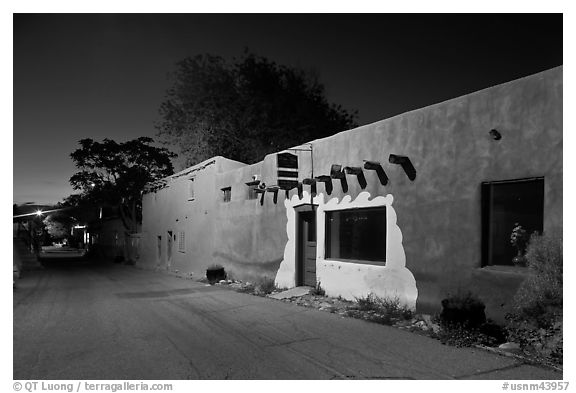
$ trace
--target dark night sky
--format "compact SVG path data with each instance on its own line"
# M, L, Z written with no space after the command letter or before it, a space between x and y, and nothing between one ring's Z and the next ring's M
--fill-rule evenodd
M110 14L49 14L39 15L15 14L14 19L14 196L14 202L56 202L73 192L67 181L75 170L69 155L81 138L112 138L120 141L144 135L155 137L154 121L158 119L158 109L168 85L167 75L177 61L186 56L207 52L229 58L240 55L245 47L280 63L318 71L330 101L342 104L346 109L359 109L359 124L366 124L551 68L562 64L562 15L443 15L343 14L335 15L245 14L241 15L161 14L118 15Z

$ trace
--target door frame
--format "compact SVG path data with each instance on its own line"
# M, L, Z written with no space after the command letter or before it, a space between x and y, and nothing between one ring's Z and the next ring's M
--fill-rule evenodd
M315 222L316 235L316 239L318 239L318 232L317 225L318 221L317 212L318 204L305 204L294 207L296 218L295 249L296 247L295 270L295 286L301 286L305 285L304 281L305 247L305 242L302 237L303 214L310 214L313 218ZM316 256L317 258L318 248L316 244Z

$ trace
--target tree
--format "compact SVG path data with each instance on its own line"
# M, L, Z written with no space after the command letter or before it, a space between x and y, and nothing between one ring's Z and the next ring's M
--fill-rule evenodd
M161 119L156 125L160 140L165 144L178 147L188 166L217 155L248 163L258 162L267 154L355 127L356 112L349 113L339 105L330 104L325 97L324 87L315 74L273 62L245 51L241 58L228 64L223 58L207 54L186 58L178 63L176 71L171 75L172 83L160 108Z
M67 198L65 203L76 206L84 204L116 206L125 228L128 233L136 233L137 225L141 220L141 203L143 187L148 183L173 174L173 166L171 161L176 155L165 148L152 147L153 139L146 137L142 137L121 143L105 138L102 143L96 142L91 139L83 139L79 141L81 148L76 150L70 155L79 171L70 178L70 183L75 190L82 190L81 194Z
M68 215L59 213L55 213L49 215L43 220L46 230L51 237L56 240L60 240L69 237L72 226L77 222L74 218Z

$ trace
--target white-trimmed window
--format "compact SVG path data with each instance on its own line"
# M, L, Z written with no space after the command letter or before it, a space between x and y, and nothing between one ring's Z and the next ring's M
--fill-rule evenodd
M178 251L181 252L185 253L186 250L185 245L185 233L184 231L180 231L179 233L178 231Z

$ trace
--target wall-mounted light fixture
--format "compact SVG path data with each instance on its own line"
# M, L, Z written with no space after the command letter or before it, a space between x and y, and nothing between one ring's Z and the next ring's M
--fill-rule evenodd
M345 174L353 175L357 176L358 181L361 188L364 189L366 188L367 184L362 168L358 167L344 167L343 171L344 171Z
M332 195L331 194L333 190L332 179L330 176L326 175L323 175L315 177L315 179L318 182L324 183L325 190L328 195Z
M345 194L348 190L348 186L345 174L342 170L342 166L338 164L334 164L331 166L330 177L334 179L339 179L341 183L342 190Z
M497 130L495 129L493 129L489 131L490 136L495 140L500 140L502 137L501 133Z
M375 170L380 182L383 186L387 185L389 180L383 168L379 162L371 161L364 160L364 169L369 170Z
M389 162L393 164L396 164L401 165L408 177L411 181L414 181L416 177L416 171L410 160L407 156L403 156L392 154L390 154L389 158Z

